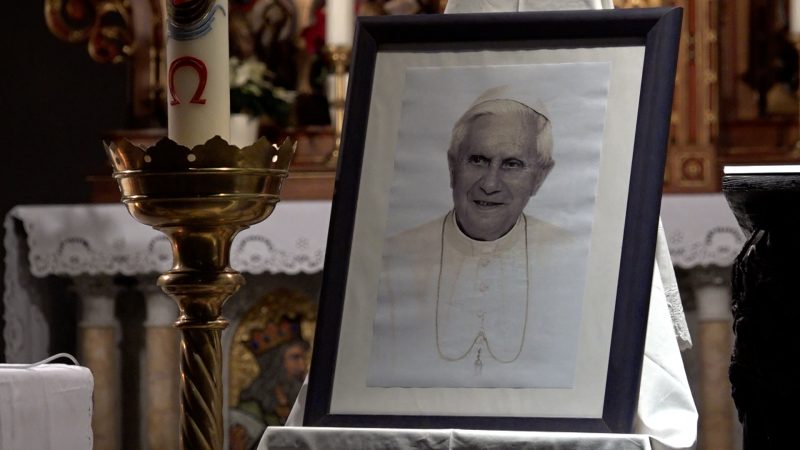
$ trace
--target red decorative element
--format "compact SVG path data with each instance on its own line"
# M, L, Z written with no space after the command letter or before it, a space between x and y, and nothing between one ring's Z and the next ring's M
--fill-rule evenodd
M245 13L249 12L253 9L255 5L258 0L230 0L229 3L229 7L232 12L234 11L245 12Z
M314 13L313 19L310 25L302 30L300 34L305 41L305 51L309 54L314 55L324 46L325 36L325 14L324 9L321 5Z
M179 6L192 0L172 0L172 4L176 6Z
M171 98L170 105L176 105L182 103L176 94L174 84L174 76L176 71L183 67L191 67L197 72L199 79L197 87L190 102L194 104L205 104L206 100L202 98L208 77L208 73L207 68L203 61L197 58L190 56L184 56L174 60L170 65L169 72L169 89Z

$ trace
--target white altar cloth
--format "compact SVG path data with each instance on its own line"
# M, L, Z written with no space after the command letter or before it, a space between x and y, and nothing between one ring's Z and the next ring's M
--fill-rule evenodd
M88 368L58 364L45 364L29 368L20 368L13 365L0 364L0 450L20 450L24 449L47 450L83 450L92 448L93 438L91 427L93 378Z
M27 256L31 274L37 277L52 275L82 275L115 274L134 275L168 270L172 262L171 246L165 235L133 219L122 204L104 204L100 205L63 205L19 206L12 209L6 219L6 238L14 239L13 220L20 221L24 227L29 251ZM241 232L235 240L231 253L231 264L234 269L248 273L259 274L264 272L293 274L302 273L316 273L322 269L331 203L322 201L281 202L267 220Z
M669 248L670 256L674 265L683 269L712 266L730 267L744 244L746 239L724 197L720 192L711 194L667 194L662 197L661 215Z
M70 276L89 275L131 275L154 274L168 270L172 262L171 246L165 235L134 220L122 204L53 205L18 206L9 211L4 222L5 232L4 243L5 255L4 330L6 362L28 362L44 359L48 354L49 327L43 313L46 294L42 278L52 275ZM313 274L322 271L331 205L326 201L280 202L268 219L240 233L234 241L231 253L231 264L234 269L247 273Z

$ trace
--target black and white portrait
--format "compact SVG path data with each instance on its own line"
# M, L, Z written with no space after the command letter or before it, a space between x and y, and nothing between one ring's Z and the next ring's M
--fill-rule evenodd
M571 388L574 382L582 311L603 138L610 68L608 63L563 63L498 66L420 67L407 69L394 165L368 367L367 387Z

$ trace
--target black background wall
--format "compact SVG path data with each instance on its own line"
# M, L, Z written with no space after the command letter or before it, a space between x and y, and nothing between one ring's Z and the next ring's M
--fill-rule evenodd
M5 17L0 28L0 213L3 217L16 204L80 203L88 201L89 189L85 176L103 167L105 157L101 142L102 131L126 127L128 65L100 65L91 60L84 44L70 44L59 40L48 31L44 18L44 0L26 0L8 3L4 9ZM0 332L0 362L4 362L4 342ZM0 248L0 269L4 269L4 252ZM0 319L4 312L0 301Z

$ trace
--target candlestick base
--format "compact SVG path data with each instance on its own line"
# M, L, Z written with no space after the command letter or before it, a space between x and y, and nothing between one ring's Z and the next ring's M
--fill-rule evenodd
M800 157L800 88L796 94L798 105L798 131L799 135L797 140L793 148L790 153L790 157ZM795 48L799 55L800 53L800 33L790 32L789 37Z
M337 45L325 47L325 54L330 64L333 68L333 73L334 81L333 92L329 94L329 102L333 112L333 124L335 132L335 147L325 163L330 167L335 167L340 153L342 132L346 100L347 84L347 71L350 60L351 48L347 46Z
M181 330L181 394L180 449L222 450L224 435L222 417L221 332L228 324L221 314L223 303L244 284L244 278L229 266L229 258L232 241L238 232L269 217L280 197L280 191L296 147L287 140L280 146L269 144L263 137L251 146L241 148L231 145L218 136L191 149L164 138L154 146L146 149L126 141L106 146L122 196L122 201L136 220L164 232L172 242L174 267L158 278L158 285L179 304L180 314L175 326Z

